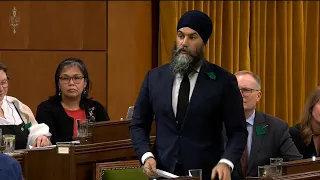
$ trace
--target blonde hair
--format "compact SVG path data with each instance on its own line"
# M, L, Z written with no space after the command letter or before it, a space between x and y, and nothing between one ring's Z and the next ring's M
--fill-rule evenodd
M305 143L305 144L309 145L311 143L311 139L314 134L311 123L313 118L312 115L312 111L315 104L318 103L318 102L320 98L320 86L318 86L311 94L308 98L304 106L303 112L302 113L302 117L300 123L301 130L300 131L302 137Z

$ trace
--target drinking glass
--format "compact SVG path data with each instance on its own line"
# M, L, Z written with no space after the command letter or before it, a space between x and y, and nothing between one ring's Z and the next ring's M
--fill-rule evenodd
M189 172L189 176L192 177L196 177L200 179L201 180L202 180L202 169L191 169L187 172Z
M128 109L126 117L126 120L132 120L133 113L134 109L134 106L130 106Z
M6 134L4 135L3 136L3 144L5 147L5 148L3 152L3 153L7 154L11 154L14 153L15 149L15 135L10 134Z
M3 139L2 136L2 129L0 129L0 146L2 146Z
M77 124L77 136L80 137L87 137L88 135L89 122L88 119L78 119L76 120Z
M268 177L269 175L269 173L270 165L266 165L264 166L258 166L258 177Z
M270 158L270 165L275 167L276 169L275 176L282 176L282 172L283 158Z

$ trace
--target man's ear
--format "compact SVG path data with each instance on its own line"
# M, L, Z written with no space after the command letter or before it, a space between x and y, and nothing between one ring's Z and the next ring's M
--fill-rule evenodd
M258 96L257 100L257 104L259 102L262 96L262 92L260 90L257 95Z

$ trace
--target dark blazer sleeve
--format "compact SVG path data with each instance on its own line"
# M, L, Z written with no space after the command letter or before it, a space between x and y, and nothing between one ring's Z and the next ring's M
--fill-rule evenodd
M55 119L52 109L53 108L49 106L48 103L44 102L42 102L37 108L36 117L36 121L39 123L43 123L49 126L49 130L52 135L51 137L51 141L53 140L52 137L56 137L57 135L56 128L54 123Z
M289 128L286 122L285 124L285 121L282 130L280 135L279 133L280 141L280 154L282 158L283 156L284 161L291 161L296 160L304 158L303 157L299 152L294 143L291 137L289 132Z
M96 101L95 103L96 109L96 116L95 120L98 122L101 121L106 121L110 120L109 116L106 110L100 103Z
M143 156L143 154L147 152L151 152L150 147L150 140L149 136L153 119L153 113L149 91L151 81L149 80L150 76L150 71L149 71L146 76L142 84L134 109L133 116L131 121L130 130L131 139L133 144L134 149L137 153L139 157L140 160L142 156Z
M54 107L52 107L48 101L44 101L46 102L43 102L38 106L36 114L36 119L38 123L44 123L49 126L49 130L52 135L50 139L52 144L56 144L56 142L72 141L72 136L58 136L57 131L57 127L55 123L56 119L56 116L53 111Z
M298 126L294 126L289 129L289 132L295 145L299 152L303 155L305 155L305 144L302 137L301 136L300 132L300 128L296 127Z
M248 132L247 131L242 98L235 75L230 74L228 78L228 82L224 90L222 107L223 111L223 115L227 138L228 140L225 151L222 157L229 160L235 165L240 158L243 152L246 145L247 141Z

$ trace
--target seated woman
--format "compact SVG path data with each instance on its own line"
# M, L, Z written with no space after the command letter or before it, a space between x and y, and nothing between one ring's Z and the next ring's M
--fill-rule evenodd
M99 102L89 99L88 95L91 83L86 67L80 59L70 58L61 62L55 72L55 95L40 104L37 109L36 118L39 123L41 122L46 124L50 127L50 131L52 134L51 141L54 145L56 142L73 141L73 136L77 136L76 119L87 119L91 121L105 121L110 120L106 110Z
M0 62L0 103L1 107L0 112L0 129L2 129L2 135L11 134L15 135L15 149L28 149L32 146L35 147L39 147L51 145L51 143L48 137L50 137L49 128L46 124L38 124L30 108L15 98L10 96L7 96L9 83L9 79L7 75L8 68L4 64Z
M305 104L302 114L301 122L290 128L290 133L295 144L300 153L302 154L304 159L313 157L313 156L317 157L320 156L320 87L317 87L314 91L308 98Z

